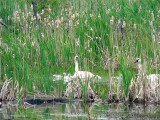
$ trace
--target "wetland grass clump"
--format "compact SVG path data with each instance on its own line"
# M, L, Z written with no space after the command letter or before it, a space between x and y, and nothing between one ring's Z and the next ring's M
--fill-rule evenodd
M74 70L74 65L73 58L77 53L81 59L79 60L85 62L80 64L81 68L88 70L93 73L98 71L102 76L111 76L118 72L122 73L123 83L122 89L126 98L131 80L135 75L136 71L135 66L132 62L137 57L141 57L147 60L147 73L155 72L160 74L160 56L159 31L160 20L159 13L159 6L160 4L158 0L150 1L144 1L136 0L138 1L119 0L118 2L107 0L94 1L96 0L85 1L75 0L76 1L68 0L63 3L61 2L55 6L45 6L44 10L39 10L35 18L32 5L26 2L18 2L13 0L9 4L7 7L5 1L0 1L5 4L0 4L0 9L3 8L2 20L13 32L9 32L2 24L0 33L1 35L0 39L1 47L0 51L1 65L0 78L3 82L5 74L8 78L12 78L13 82L12 86L16 88L16 82L24 88L25 95L32 93L41 92L48 94L53 94L56 96L61 96L66 87L63 82L52 82L52 74L61 74L64 72L73 74ZM95 90L103 99L107 99L112 83L108 81L108 77L104 77L103 84L97 82L91 86L95 89ZM86 86L84 85L82 90L86 91ZM112 89L116 89L116 83ZM10 7L9 11L4 11ZM101 71L105 71L103 75Z
M126 61L124 58L121 58L121 70L120 68L122 75L122 82L123 86L122 84L124 91L123 89L126 99L128 97L129 87L131 83L131 81L133 78L133 72L128 69L130 68L127 68Z

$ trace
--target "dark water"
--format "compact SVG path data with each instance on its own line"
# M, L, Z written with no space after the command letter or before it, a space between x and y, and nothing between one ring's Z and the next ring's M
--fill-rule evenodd
M27 105L19 107L17 106L11 106L7 104L3 106L0 110L0 120L93 120L129 120L127 119L135 120L139 119L140 120L156 120L154 119L160 120L160 106L158 105L146 105L146 106L138 104L127 105L121 104L112 104L108 105L104 104L94 104L96 103L90 104L84 104L80 102L74 102L76 103L58 104L60 103L49 104L45 104L34 106L27 106Z

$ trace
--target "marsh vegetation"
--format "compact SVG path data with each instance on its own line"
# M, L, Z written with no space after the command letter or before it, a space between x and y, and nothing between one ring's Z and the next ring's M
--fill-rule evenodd
M66 90L67 83L64 82L64 76L60 81L53 80L53 75L57 74L63 76L64 72L73 75L75 71L74 56L79 55L79 66L80 70L90 71L96 75L101 76L102 80L94 80L94 82L89 82L89 86L96 96L103 102L115 102L132 100L131 101L137 100L140 101L159 102L159 77L155 78L157 81L153 89L149 86L151 84L146 76L152 73L155 74L160 74L160 2L157 0L147 0L143 1L137 0L116 0L116 2L111 0L94 0L86 1L82 0L50 1L45 2L41 1L6 0L4 1L0 1L0 12L1 16L0 37L0 71L1 89L2 87L1 95L2 99L13 100L13 99L20 100L26 98L26 96L43 94L44 95L50 95L54 97L63 97ZM79 83L81 94L79 98L85 98L88 93L88 82L73 83L72 87ZM143 70L142 70L133 62L140 57ZM71 95L69 98L73 99L75 95Z

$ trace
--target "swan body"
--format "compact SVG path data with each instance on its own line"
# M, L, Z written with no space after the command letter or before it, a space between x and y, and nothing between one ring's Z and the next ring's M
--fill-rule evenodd
M160 80L160 74L148 74L150 75L146 75L146 78L151 81ZM139 75L144 74L143 68L141 63L141 59L139 58L137 58L135 62L136 64L137 62L138 68L138 73Z
M82 79L86 79L93 78L95 75L90 72L86 71L76 71L73 76L76 78Z
M149 74L151 75L147 75L146 78L147 78L149 83L150 83L151 88L154 87L152 88L157 88L155 87L160 85L160 80L159 82L160 78L160 74Z
M160 74L148 74L150 75L145 75L145 76L149 83L151 87L151 89L154 89L160 85L160 80L159 82L160 78ZM137 62L138 68L138 76L139 74L138 78L140 78L143 74L144 76L143 66L142 68L141 59L139 58L137 58L135 62L136 64Z
M151 75L147 75L147 79L154 80L159 80L160 78L160 74L149 74Z
M75 56L74 60L75 64L75 72L73 76L75 78L83 79L87 79L94 78L94 77L100 79L101 79L101 77L97 75L95 75L92 73L88 71L79 71L78 62L78 56Z

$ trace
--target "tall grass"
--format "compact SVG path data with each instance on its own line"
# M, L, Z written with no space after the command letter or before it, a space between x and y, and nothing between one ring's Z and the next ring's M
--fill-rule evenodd
M55 7L49 6L38 13L38 21L33 16L32 8L29 3L23 2L20 3L11 1L7 7L5 0L0 6L3 20L14 32L10 32L3 27L1 33L1 79L4 79L5 73L10 78L19 83L20 85L25 87L27 92L33 91L34 85L37 89L46 93L51 93L57 90L57 85L52 82L52 74L55 73L69 72L73 73L74 67L73 59L76 53L80 58L80 65L81 69L89 70L94 73L98 70L101 71L105 70L107 75L109 71L109 76L114 75L116 71L121 71L123 76L124 88L125 94L127 94L129 83L130 85L130 79L133 75L134 70L135 67L133 63L134 58L138 57L145 58L148 64L148 73L156 70L156 73L160 73L160 69L159 66L153 67L152 61L156 60L158 65L160 62L160 45L156 42L152 41L151 29L149 23L153 18L151 16L152 10L154 15L154 19L153 23L156 31L158 33L158 27L160 24L160 14L158 17L158 12L160 4L158 0L151 1L149 0L144 1L120 0L113 1L107 0L93 0L87 1L73 0L75 1L67 0L65 3ZM118 20L121 21L121 25L123 26L123 31L118 25ZM127 70L131 70L131 73ZM64 90L64 87L60 88ZM107 87L103 92L107 90Z

